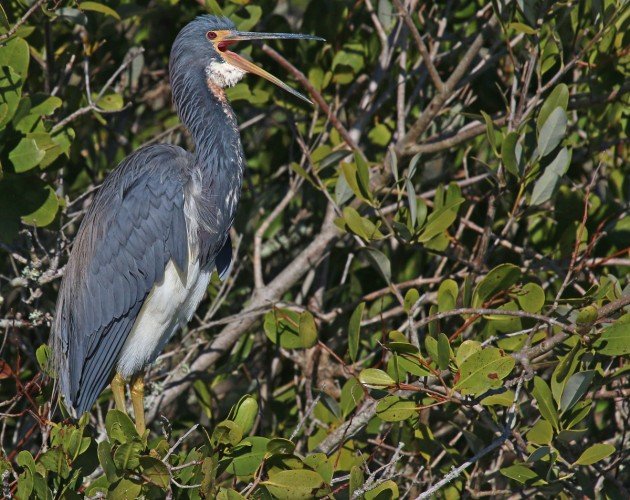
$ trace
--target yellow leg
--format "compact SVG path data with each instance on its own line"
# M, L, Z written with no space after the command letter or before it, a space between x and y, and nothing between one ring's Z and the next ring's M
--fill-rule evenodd
M144 403L143 399L144 395L144 373L142 372L136 375L132 381L130 390L136 425L136 429L141 437L145 433L145 424Z
M120 374L116 373L116 374L111 383L111 387L115 402L116 409L126 413L125 400L125 381Z

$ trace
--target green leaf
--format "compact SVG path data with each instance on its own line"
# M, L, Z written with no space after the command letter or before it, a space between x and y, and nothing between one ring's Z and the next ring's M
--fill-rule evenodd
M553 431L552 426L547 420L543 418L538 421L526 434L527 439L531 442L539 445L543 445L550 444L553 437Z
M102 96L95 104L101 109L108 111L117 111L122 109L124 104L122 96L118 94L114 93L110 93ZM98 96L93 96L94 99Z
M573 466L580 465L584 466L593 464L604 459L613 454L616 450L615 445L600 443L599 444L595 444L586 449L573 464Z
M542 446L533 451L527 459L528 462L533 463L539 461L548 456L552 453L552 448L549 446Z
M139 466L139 457L143 447L139 441L130 441L119 446L114 453L114 463L118 469L122 471L127 470L132 470Z
M465 395L479 395L491 388L501 387L503 379L509 375L515 364L514 359L497 348L489 347L470 355L462 364L459 370L459 378L454 388L458 390Z
M538 284L532 283L528 283L523 286L521 290L515 294L517 302L524 311L531 313L536 313L540 312L545 302L545 294L542 288Z
M107 441L103 441L98 444L97 453L99 462L105 474L108 481L111 482L117 481L118 477L115 465L111 455L111 444Z
M19 37L15 37L0 45L0 67L5 66L9 66L16 74L20 76L22 80L25 80L28 74L29 58L30 53L28 43L23 39Z
M575 321L577 325L591 325L597 320L598 316L598 309L593 305L589 305L579 310Z
M311 347L317 343L317 329L314 318L311 313L307 311L302 311L299 316L298 333L302 345Z
M398 356L398 364L400 369L413 375L421 377L433 375L427 367L429 363L416 354L404 353ZM415 346L412 347L416 350Z
M81 10L88 11L92 11L104 14L112 17L120 21L121 19L117 12L111 8L106 5L99 3L91 1L86 1L84 2L80 2L78 5Z
M478 341L470 340L466 340L457 348L455 360L457 365L461 367L462 363L469 357L474 354L482 350L481 343Z
M356 172L357 176L358 186L364 198L370 201L372 200L372 197L370 189L370 181L369 168L367 163L358 153L354 153L354 157L356 165Z
M16 497L21 500L31 498L31 494L33 491L33 478L34 474L30 470L26 470L24 473L19 476L18 486L17 488Z
M267 453L266 447L269 439L257 436L252 436L245 439L239 443L238 447L232 451L231 462L228 467L229 472L237 476L248 476L254 473L259 467Z
M296 445L291 441L287 439L281 438L272 438L267 444L266 448L268 453L273 455L274 454L290 455L295 451Z
M12 118L18 108L21 97L22 91L23 80L17 72L10 67L6 66L0 66L0 109L1 113L0 122L0 129L4 127Z
M387 283L391 283L391 264L388 258L383 253L376 249L371 247L367 247L363 249L367 254L369 259L379 272Z
M563 427L566 429L571 429L575 427L583 421L587 417L591 410L592 400L588 399L577 402L572 409L566 412L563 416Z
M54 160L62 154L62 147L52 138L48 132L40 131L38 132L32 132L27 134L27 138L34 140L39 149L44 152L44 156L39 163L40 169L43 169L50 165Z
M486 301L490 299L499 292L507 290L520 280L522 274L519 268L512 264L506 263L498 266L491 270L477 285L473 293L473 308L481 307Z
M234 422L230 420L225 420L217 424L212 434L211 441L214 443L234 446L242 440L243 434L241 428Z
M14 128L26 134L36 130L45 131L42 117L51 115L61 106L62 102L58 97L45 95L41 93L23 97L20 101L17 109L13 118L13 122Z
M563 413L572 408L587 392L596 372L594 370L590 370L576 373L569 378L563 391L560 403L560 408Z
M539 113L537 120L537 128L540 130L551 114L556 108L561 108L565 111L567 110L569 98L569 88L563 83L556 86L544 102Z
M352 496L355 491L359 490L363 486L364 482L364 476L363 472L361 468L357 466L353 466L350 471L349 490L349 496Z
M346 179L343 175L340 175L337 180L335 187L335 199L338 205L341 206L343 205L351 199L353 195L353 192Z
M572 349L566 355L559 358L559 362L551 377L551 388L555 401L559 404L561 399L562 393L568 379L577 369L580 360L585 351L579 342L576 342Z
M111 487L108 493L107 498L113 500L119 500L136 498L140 498L140 494L142 487L141 483L132 481L128 479L122 478L112 489Z
M46 197L41 206L33 212L25 214L21 217L22 222L26 224L38 227L43 227L52 223L58 211L60 204L59 200L52 186L45 186L44 189Z
M365 240L369 241L383 238L383 234L379 231L378 227L367 218L363 217L352 207L346 206L343 210L343 219L345 223L351 231Z
M535 35L537 31L533 28L523 23L517 22L513 22L508 25L508 27L520 33L523 33L529 35Z
M459 291L457 283L451 279L446 279L440 284L437 297L438 307L438 311L442 312L454 309L455 307Z
M527 467L523 465L513 465L508 467L500 469L501 474L522 484L529 483L536 481L541 479L536 472Z
M504 165L507 171L518 178L520 177L521 173L520 161L522 156L522 146L518 143L519 137L517 133L512 131L507 134L502 143L501 148L501 157Z
M395 499L399 498L399 491L398 486L395 482L391 480L387 480L375 487L367 491L364 495L365 500L384 500Z
M139 439L139 436L135 427L129 416L125 413L116 409L112 409L107 413L105 423L107 433L109 438L123 444L133 439Z
M428 354L433 361L437 360L438 356L438 352L437 339L430 335L425 336L425 348ZM431 334L437 335L437 332Z
M61 449L57 448L54 448L47 451L38 458L38 463L48 471L53 472L65 479L70 473L70 469L67 458Z
M217 496L217 500L246 500L246 498L236 491L232 489L228 489L221 487Z
M539 157L544 157L556 148L565 136L568 120L565 110L560 107L558 107L553 110L539 130L537 147Z
M325 484L323 479L317 472L304 469L302 470L289 470L278 472L267 480L260 483L265 486L274 498L283 499L308 499L314 497L316 491Z
M301 349L313 347L317 342L317 333L312 316L306 311L299 314L294 311L282 309L274 309L266 314L263 326L266 335L273 343L288 349Z
M52 186L48 185L37 176L25 174L19 175L7 174L0 182L0 240L10 242L17 233L21 223L39 226L44 226L53 221L59 207L59 201Z
M630 355L630 317L619 319L615 324L604 330L599 338L594 342L593 346L598 354L610 356L623 356Z
M396 422L405 420L413 416L416 412L416 404L412 401L402 399L397 396L387 396L379 401L376 408L376 414L381 420L389 422Z
M352 361L355 362L359 347L360 331L360 327L364 309L365 309L365 303L361 302L356 308L350 318L348 329L348 349L349 355Z
M18 454L16 458L16 462L19 466L29 470L34 474L36 471L36 464L34 459L30 452L25 450L21 450Z
M243 31L249 31L257 24L260 19L262 15L262 10L260 6L254 5L246 5L245 9L248 14L248 17L242 19L235 16L237 26L238 30Z
M342 387L340 399L340 405L343 418L347 417L358 405L363 400L365 393L363 388L359 381L355 378L350 378Z
M448 369L451 353L450 343L448 337L443 333L439 333L437 340L437 352L438 356L436 361L439 369L444 370Z
M325 483L329 485L332 480L333 472L334 474L333 463L328 458L325 453L315 453L304 458L304 465L311 468L321 476Z
M562 148L554 159L545 169L542 175L535 183L530 200L530 205L539 205L549 200L554 193L561 178L567 171L571 161L571 156L567 148Z
M499 392L490 395L483 398L480 402L483 406L487 406L498 405L506 407L511 407L515 400L515 393L511 390L501 390L500 388Z
M559 429L559 423L558 414L551 390L545 381L537 375L534 379L534 387L532 390L532 394L536 400L541 414L546 420L552 424L555 429Z
M385 372L379 369L367 368L363 369L359 375L359 379L362 384L368 387L372 388L383 389L395 385L395 381Z
M39 148L35 140L31 138L23 138L13 150L9 153L9 157L15 169L15 171L19 173L27 171L37 166L47 153Z
M51 351L49 345L43 344L37 348L36 353L36 358L41 369L43 373L50 374L51 367L50 364L51 355Z
M360 199L365 200L361 191L359 187L357 175L357 168L356 164L352 163L345 162L341 162L340 166L343 174L343 178L354 194Z
M417 211L418 205L417 198L413 184L408 178L405 183L406 189L409 208L409 214L410 222L409 227L411 230L415 229L417 222Z
M450 204L432 212L429 216L425 227L418 238L418 242L423 243L427 242L439 234L447 230L450 225L456 220L459 206L464 201L463 197L455 200Z
M489 142L496 155L497 153L496 141L495 134L494 125L492 119L488 114L483 111L481 111L482 116L486 125L486 134Z
M255 398L249 395L245 395L240 399L235 408L235 413L233 420L240 428L243 435L246 435L252 429L258 415L259 407L258 403Z
M410 288L406 293L404 299L404 308L405 312L409 314L412 308L416 303L420 297L418 290L414 288Z

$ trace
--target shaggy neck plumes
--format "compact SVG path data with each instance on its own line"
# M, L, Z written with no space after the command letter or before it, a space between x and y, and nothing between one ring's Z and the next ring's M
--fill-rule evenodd
M182 43L173 45L170 64L170 75L174 104L180 118L191 134L195 143L195 155L200 165L212 170L223 167L243 168L239 165L229 165L231 159L242 157L240 138L235 116L225 96L223 89L207 75L206 62L196 57L191 51L183 50Z

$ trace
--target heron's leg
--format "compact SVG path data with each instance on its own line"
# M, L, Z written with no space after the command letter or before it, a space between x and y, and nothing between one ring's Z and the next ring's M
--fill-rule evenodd
M145 430L144 398L144 372L140 372L133 377L131 384L131 396L134 413L136 428L141 437L144 434Z
M116 374L111 382L111 387L115 402L116 409L126 413L125 402L125 380L120 374L116 373Z

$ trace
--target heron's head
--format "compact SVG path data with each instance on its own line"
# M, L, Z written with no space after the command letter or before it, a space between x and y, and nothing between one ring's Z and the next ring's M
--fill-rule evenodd
M290 87L284 82L230 49L236 42L272 39L292 39L323 40L322 38L310 35L283 33L263 33L238 31L233 23L227 18L205 15L197 18L185 26L178 35L171 50L171 76L173 76L174 63L185 68L203 66L208 83L222 88L235 85L247 73L252 73L262 77L303 100L310 102L307 98Z

